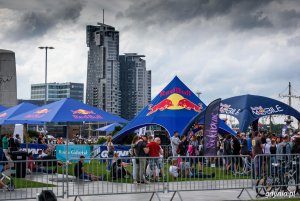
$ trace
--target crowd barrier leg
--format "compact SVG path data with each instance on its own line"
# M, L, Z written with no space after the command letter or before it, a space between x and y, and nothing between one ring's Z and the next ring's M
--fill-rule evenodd
M240 193L237 197L237 198L241 198L240 197L245 189L245 191L246 191L252 201L253 199L251 195L247 189L243 188Z
M154 195L156 195L156 197L157 197L159 201L161 201L161 200L157 192L153 192L151 196L150 201L153 199Z
M180 198L181 201L183 201L183 200L180 193L178 192L180 191L174 191L174 192L170 200L171 201L173 200L177 192L179 198Z
M83 201L81 197L79 196L75 196L75 197L74 201L78 200L77 199L77 198L81 201Z

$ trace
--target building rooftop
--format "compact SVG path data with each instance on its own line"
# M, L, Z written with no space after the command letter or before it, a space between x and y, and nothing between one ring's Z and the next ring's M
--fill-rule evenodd
M0 49L0 53L15 53L12 51L8 50Z

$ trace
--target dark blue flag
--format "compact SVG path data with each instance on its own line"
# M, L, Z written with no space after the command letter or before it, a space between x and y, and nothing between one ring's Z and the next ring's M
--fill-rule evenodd
M206 109L205 118L204 138L204 142L203 146L204 150L204 155L207 156L216 156L217 154L217 145L218 131L219 115L219 111L221 100L222 99L217 99L210 103Z

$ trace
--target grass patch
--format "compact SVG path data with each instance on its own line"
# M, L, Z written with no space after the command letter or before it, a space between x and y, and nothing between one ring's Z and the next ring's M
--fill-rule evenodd
M166 182L168 177L170 182L177 181L186 181L217 180L222 180L243 179L250 179L252 175L244 176L240 175L236 175L236 176L231 173L227 174L225 174L225 172L222 168L218 167L210 167L204 166L202 173L207 175L211 175L212 173L216 174L214 178L204 178L200 176L190 177L180 177L175 180L172 176L169 175L169 169L170 165L169 164L165 164L164 169L165 176L165 180ZM105 175L105 180L126 183L132 183L133 181L131 177L127 179L122 179L112 180L111 173L106 171L106 165L105 163L101 163L97 160L93 160L89 163L85 163L84 166L85 170L86 170L90 173L97 176L101 176ZM74 167L76 164L76 162L74 162L68 166L68 174L74 176ZM61 175L62 174L66 172L66 170L59 167L58 171ZM127 168L132 174L132 170L133 166L131 165L130 164Z
M14 184L15 184L15 188L33 188L50 187L55 187L55 185L51 184L43 183L29 180L22 178L13 178Z

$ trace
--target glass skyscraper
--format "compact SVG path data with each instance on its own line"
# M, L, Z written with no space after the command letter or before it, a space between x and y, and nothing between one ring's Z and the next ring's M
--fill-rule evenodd
M86 41L89 48L88 55L87 76L86 99L86 103L92 106L102 109L106 111L117 115L121 115L121 103L120 82L119 59L119 32L115 30L115 28L106 24L98 23L98 26L87 25L86 30Z
M144 55L139 55L135 53L127 53L119 56L120 62L120 73L121 77L120 82L122 106L121 109L121 116L126 119L130 120L134 118L145 106L151 102L151 71L146 71L146 61L143 59Z

